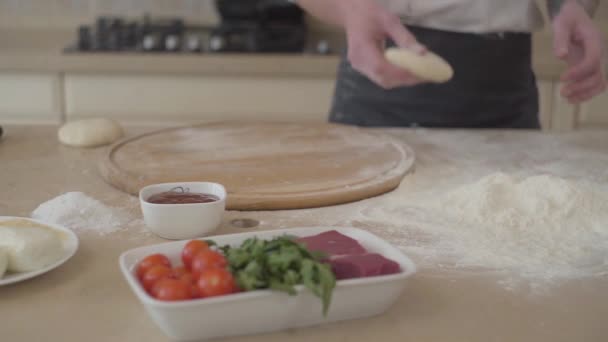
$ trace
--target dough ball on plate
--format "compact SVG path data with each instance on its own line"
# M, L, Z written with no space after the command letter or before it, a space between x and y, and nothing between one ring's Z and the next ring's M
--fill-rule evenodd
M65 145L77 147L95 147L109 144L114 142L121 138L124 134L122 127L116 121L103 118L97 119L86 119L69 122L63 125L58 132L58 138L61 143Z
M0 247L6 251L8 259L8 270L14 272L27 272L39 270L60 260L64 253L63 245L59 234L50 228L34 227L20 227L0 226Z

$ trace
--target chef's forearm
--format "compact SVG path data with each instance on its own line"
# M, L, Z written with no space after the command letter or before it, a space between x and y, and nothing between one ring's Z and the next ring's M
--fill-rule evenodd
M313 16L327 23L343 27L345 26L345 18L346 10L352 0L289 0L292 2L297 4L307 12Z
M599 5L599 0L547 0L547 5L549 14L552 19L559 14L566 3L571 2L575 2L582 6L587 12L590 16L594 15Z

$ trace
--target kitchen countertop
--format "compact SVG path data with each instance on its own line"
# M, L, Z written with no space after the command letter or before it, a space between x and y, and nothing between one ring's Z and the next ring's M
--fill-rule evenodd
M164 73L187 74L254 75L285 75L315 77L334 77L338 57L334 56L295 54L201 54L197 55L156 53L152 54L121 54L117 55L98 53L64 53L63 49L74 41L74 32L60 30L47 32L32 30L0 30L0 46L3 46L0 56L0 71L52 72L107 73Z
M70 31L62 31L8 30L0 30L0 44L3 48L0 54L0 71L52 72L109 73L166 73L189 74L258 75L268 74L277 75L317 77L334 77L339 59L337 55L293 55L271 54L267 55L253 54L213 54L191 55L136 54L110 55L96 53L90 54L62 54L63 48L74 41L74 33ZM552 40L550 34L542 32L534 36L534 67L539 78L547 80L556 80L564 69L564 64L553 56L552 49Z
M386 314L372 318L270 334L227 339L240 342L305 341L468 341L598 342L607 340L608 278L588 278L562 282L538 296L524 288L506 289L492 272L447 269L413 256L420 268L399 300ZM164 241L144 232L141 222L127 229L102 237L92 233L79 233L81 247L74 257L58 269L28 281L0 288L0 330L3 341L167 341L165 337L153 323L123 279L118 267L118 254L130 248ZM218 234L242 231L230 225L231 219L247 217L261 221L258 230L300 226L349 224L365 229L370 228L368 223L351 220L350 216L366 206L398 199L395 194L415 194L421 189L439 185L446 179L456 180L473 179L485 172L502 171L541 170L605 182L608 178L608 135L604 130L556 135L538 132L412 130L386 129L386 133L409 144L417 153L416 171L405 178L400 187L392 193L363 201L327 208L269 212L227 212ZM77 149L60 146L56 139L56 128L48 126L7 126L5 139L0 142L0 215L26 216L42 202L69 191L82 191L111 205L129 208L138 216L137 201L105 184L96 172L96 160L104 149ZM127 132L132 134L142 129L128 128Z

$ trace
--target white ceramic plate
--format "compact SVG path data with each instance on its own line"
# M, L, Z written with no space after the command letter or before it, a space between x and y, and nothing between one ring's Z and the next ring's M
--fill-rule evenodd
M44 225L61 233L64 252L64 254L62 258L56 262L44 268L35 271L18 273L13 273L7 272L0 280L0 286L11 284L30 279L50 271L60 266L72 257L78 249L79 241L76 234L71 230L62 226L52 223L45 222L24 217L20 217L0 216L0 223L4 221L21 219Z

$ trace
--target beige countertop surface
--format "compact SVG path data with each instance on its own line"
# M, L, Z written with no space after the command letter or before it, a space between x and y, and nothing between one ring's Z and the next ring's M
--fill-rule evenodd
M516 341L553 342L602 342L608 340L608 277L593 277L560 282L539 295L525 287L510 289L503 287L496 273L482 270L469 271L445 267L412 254L419 268L401 297L387 313L371 318L275 333L226 339L234 342L277 341L424 341L509 342ZM349 225L372 230L383 237L382 227L373 227L369 222L353 220L351 216L368 206L398 200L400 194L415 194L422 189L439 186L446 180L456 181L470 179L491 171L550 171L561 175L604 181L608 180L608 134L604 131L591 131L558 135L536 132L411 130L387 129L386 133L410 145L417 153L416 171L405 178L400 187L391 193L367 200L333 207L301 210L266 212L227 212L218 234L243 231L229 224L234 218L252 218L260 221L259 230L318 225ZM118 268L118 256L126 249L165 241L146 232L140 220L133 225L105 236L79 231L80 248L74 257L58 269L25 282L0 287L0 335L2 341L148 341L168 341L148 316L124 280ZM28 216L39 204L68 191L81 191L110 205L127 208L140 217L136 200L104 183L97 173L96 162L105 149L77 149L61 146L56 139L56 126L7 126L5 138L0 143L0 216ZM130 135L143 129L126 128Z
M199 55L127 54L116 55L95 53L91 54L66 54L62 52L66 46L73 43L74 32L62 30L50 31L0 29L0 71L52 72L109 73L152 73L250 75L279 75L313 77L334 77L339 59L336 55L325 56L308 54L296 55L271 54L267 55L253 54L203 54ZM564 64L553 56L552 49L552 39L548 33L538 33L534 39L534 67L539 78L547 80L556 80L564 68Z

